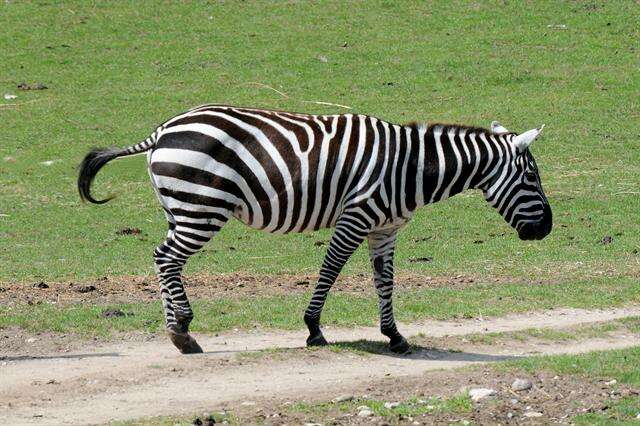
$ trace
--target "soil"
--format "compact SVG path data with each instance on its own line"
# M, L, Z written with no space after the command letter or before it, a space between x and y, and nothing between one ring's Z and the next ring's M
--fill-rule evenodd
M611 394L602 395L601 382L586 378L561 378L554 381L543 373L528 378L535 382L534 390L519 398L518 408L511 407L511 394L506 388L512 378L508 373L444 372L437 370L451 370L534 354L575 353L640 345L639 336L622 333L571 342L504 342L498 348L468 344L454 351L441 347L417 346L410 355L398 356L380 348L381 336L377 328L325 329L327 339L360 350L350 351L294 349L290 356L250 356L247 352L283 348L302 348L306 335L302 332L271 332L233 333L215 336L195 336L205 350L204 354L185 356L179 354L164 337L140 342L136 336L123 341L90 345L84 348L46 348L43 342L56 336L41 336L40 356L16 352L0 354L0 411L8 424L90 424L160 415L190 415L207 411L228 409L246 416L248 422L297 423L306 415L280 408L285 402L302 400L327 401L341 394L350 393L358 397L368 393L373 398L399 399L422 391L426 396L455 394L463 386L495 387L499 395L466 417L479 423L522 422L526 405L544 416L526 420L543 423L586 409L600 410ZM403 324L400 328L409 338L421 334L415 340L539 327L569 327L574 325L640 315L640 306L607 311L559 310L493 319ZM350 414L339 422L354 424L362 420ZM450 420L443 414L437 421L446 422ZM620 393L636 391L620 387ZM515 417L506 418L508 408ZM280 417L265 417L280 413ZM250 401L256 405L242 404Z
M325 403L327 408L320 414L297 411L291 400L275 399L266 400L255 406L236 406L232 413L248 424L301 424L316 422L332 425L410 424L441 425L460 424L465 421L480 425L497 424L532 424L569 423L574 416L585 413L606 413L610 406L610 401L638 394L638 390L624 386L608 385L606 379L595 379L579 376L559 376L545 371L534 374L511 371L507 372L489 368L481 368L464 371L435 371L424 377L409 377L399 381L392 377L366 383L353 394L354 400L345 413L340 405L326 401L311 400L311 403ZM366 405L368 400L391 402L407 402L416 399L426 401L432 398L450 398L466 390L479 387L494 389L496 394L473 404L471 413L459 412L435 411L414 416L394 415L382 417L364 418L358 416L357 406ZM516 378L531 380L533 387L529 390L516 392L510 387ZM526 417L524 413L541 413L540 417Z
M147 276L130 276L104 277L93 280L78 282L63 281L59 282L40 281L19 283L13 282L0 283L0 306L11 306L18 304L56 303L61 304L84 303L97 304L120 303L129 303L133 301L159 301L159 290L155 275ZM185 287L191 299L224 297L239 298L249 296L268 296L307 292L313 289L318 277L314 275L252 275L235 273L212 275L198 274L185 276ZM464 275L431 277L418 274L407 273L398 275L396 282L397 288L464 288L477 284L478 279L472 276ZM375 294L370 274L341 276L331 292L341 292ZM493 283L511 283L516 281L510 278L493 278Z

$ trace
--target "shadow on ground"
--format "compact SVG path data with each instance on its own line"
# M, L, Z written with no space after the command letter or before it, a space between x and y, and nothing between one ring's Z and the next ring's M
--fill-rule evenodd
M122 356L118 353L114 352L106 353L72 354L50 355L45 355L41 356L35 355L2 356L0 356L0 361L30 361L43 360L66 359L78 359L89 358L112 357L117 357Z
M443 361L480 362L489 362L502 361L519 358L518 356L508 355L497 355L477 353L458 351L446 350L418 345L411 345L411 349L409 353L403 354L397 354L390 351L386 342L374 341L361 339L356 341L340 342L329 344L334 348L387 356L398 358L409 359Z

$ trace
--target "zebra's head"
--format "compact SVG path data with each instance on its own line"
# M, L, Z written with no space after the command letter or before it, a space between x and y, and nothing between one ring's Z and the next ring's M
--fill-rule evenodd
M491 124L491 132L505 143L509 144L505 157L498 165L499 169L483 188L485 198L491 205L497 209L504 218L518 233L520 240L539 240L544 238L552 231L552 211L543 190L537 166L529 147L540 134L543 126L539 129L533 129L520 134L510 132L496 121Z

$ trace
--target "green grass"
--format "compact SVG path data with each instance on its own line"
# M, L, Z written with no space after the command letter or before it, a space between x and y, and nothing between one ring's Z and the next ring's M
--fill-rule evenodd
M640 372L637 368L640 362L640 346L627 349L587 353L582 355L570 355L535 357L522 359L498 364L495 368L523 369L531 374L544 370L548 370L563 375L582 375L590 378L615 379L620 383L636 388L640 387ZM576 424L618 425L625 424L637 424L636 416L640 413L640 397L634 395L618 401L611 401L609 410L605 413L587 413L574 418ZM637 320L632 320L633 324L637 324Z
M614 282L601 278L567 284L520 285L516 284L479 284L465 289L445 288L399 291L394 299L396 318L405 322L421 320L428 318L447 319L464 317L493 316L559 307L590 308L604 308L640 302L639 282L631 278L622 278ZM89 336L105 336L122 331L136 330L159 331L163 326L160 302L150 303L134 303L103 306L78 304L65 306L47 304L0 307L0 327L18 326L31 331L75 332ZM249 329L253 328L298 329L303 327L302 316L310 297L308 293L303 294L263 297L221 298L214 300L197 300L193 302L195 318L190 329L196 332L214 332L236 328ZM377 299L372 292L367 295L340 293L331 294L325 308L322 321L326 325L344 326L361 325L376 325L378 321ZM116 308L133 315L113 318L101 318L100 313L107 308Z
M532 339L536 339L552 341L565 341L578 340L597 337L603 337L612 332L617 331L623 328L629 332L636 333L640 324L640 317L631 317L613 321L583 325L563 329L545 328L532 328L508 332L476 333L464 337L471 343L491 345L489 344L494 344L500 340L511 339L523 342Z
M145 274L152 271L151 251L165 237L166 225L149 183L143 157L111 163L96 179L96 195L119 192L121 197L104 206L80 205L75 187L76 167L91 146L125 146L143 139L164 119L206 101L324 113L348 111L300 101L309 100L336 102L394 122L438 120L484 125L495 119L518 131L546 123L545 137L533 147L554 212L555 231L543 242L523 243L475 192L420 211L399 240L396 268L434 275L472 273L484 276L557 277L576 279L612 274L637 278L640 267L638 231L640 156L638 148L640 80L637 46L640 12L634 0L592 3L568 1L507 2L367 1L272 2L268 1L237 2L75 1L2 2L0 6L0 92L19 95L13 102L0 99L1 140L0 145L0 281L87 279L102 275ZM206 272L306 273L318 270L325 249L312 243L330 238L328 230L312 235L273 236L252 231L235 222L228 225L207 250L193 258L186 270ZM347 274L369 270L366 252L360 249L346 268ZM22 82L47 84L47 91L19 91L15 86ZM146 238L115 235L123 227L140 227ZM251 82L264 83L288 94L288 99ZM410 257L434 257L430 263L411 263ZM614 236L611 245L600 244L604 235ZM564 30L547 26L565 24Z
M541 356L508 361L502 364L505 368L520 368L532 374L543 369L552 371L558 374L582 374L591 378L616 379L618 382L640 387L640 371L637 367L640 360L640 346L632 348L608 351L593 352L581 355Z
M630 317L626 318L623 318L619 320L618 321L624 325L627 329L633 333L640 333L640 318L638 317Z
M607 414L597 413L592 413L582 414L574 417L573 420L576 425L605 426L638 425L638 416L640 413L640 398L636 397L628 397L611 404Z

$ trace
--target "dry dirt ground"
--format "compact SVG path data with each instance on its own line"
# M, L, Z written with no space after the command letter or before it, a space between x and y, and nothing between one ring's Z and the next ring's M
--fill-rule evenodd
M51 282L37 281L20 283L10 282L0 283L0 306L10 306L20 303L36 304L44 302L65 304L78 302L96 304L138 301L159 301L159 291L156 276L141 276L103 277L95 280L78 282ZM316 275L278 275L221 274L213 276L198 274L191 274L184 280L190 299L223 297L264 296L307 292L314 287L317 279ZM402 273L397 278L398 286L404 288L433 288L438 287L463 288L474 284L479 279L468 275L426 277L421 274ZM372 294L373 290L370 273L342 276L331 292L343 292ZM502 277L493 279L493 282L508 283L517 281ZM537 281L530 284L541 283Z
M444 372L435 370L449 370L534 354L575 353L640 345L640 336L621 332L601 337L551 343L535 340L504 343L499 346L462 344L467 339L458 339L456 350L448 350L447 339L471 334L521 330L533 327L561 328L640 315L640 306L612 310L592 311L568 309L482 320L436 321L400 325L403 332L418 342L428 338L436 347L417 346L410 355L397 356L385 351L366 352L371 343L362 345L362 341L380 341L378 328L326 329L325 336L333 342L351 342L356 351L293 349L290 356L285 356L272 349L301 348L306 336L304 332L270 332L234 333L215 336L196 336L205 354L182 356L164 339L99 344L94 347L61 352L53 345L46 349L46 340L56 341L56 335L43 336L44 345L36 356L25 353L0 353L0 412L6 424L99 424L111 421L163 415L185 415L219 409L244 410L251 421L281 423L289 416L292 423L302 422L304 414L283 413L279 406L287 401L312 400L327 400L344 393L375 396L376 389L383 389L387 396L402 397L400 390L443 395L463 385L504 387L512 378L507 374L485 377L479 372L468 373ZM574 397L594 406L603 402L600 382L567 378L555 379L542 375L531 378L536 386L522 401L532 400L544 414L544 423L576 412L581 408L564 401L566 390L573 387ZM515 409L517 419L521 420L525 405ZM502 398L497 403L502 407L512 400ZM358 422L358 418L346 417L344 423ZM635 392L628 388L619 392ZM13 330L17 337L22 332Z

